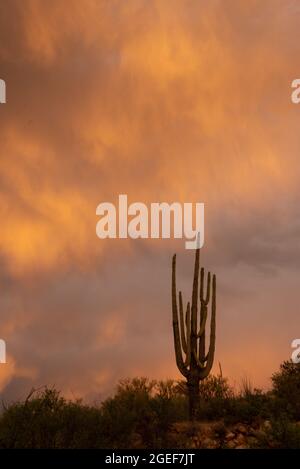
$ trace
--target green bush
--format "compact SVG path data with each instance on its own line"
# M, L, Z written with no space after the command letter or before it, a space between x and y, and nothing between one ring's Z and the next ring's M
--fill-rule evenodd
M0 419L0 448L83 448L87 447L92 448L98 446L98 432L101 414L99 409L82 405L80 401L72 402L66 401L56 390L47 388L35 397L27 400L23 403L17 403L12 405L4 411Z
M115 394L97 406L84 405L82 401L67 401L54 389L46 388L42 391L31 393L25 401L13 404L3 410L0 416L0 448L139 448L168 448L175 444L186 444L189 438L188 434L184 435L185 441L178 442L174 437L177 431L173 424L188 420L188 412L187 385L182 381L155 381L144 378L122 380L118 385ZM253 389L249 380L244 380L240 393L234 393L226 378L211 375L200 383L199 403L196 416L199 421L209 420L214 421L216 437L224 442L226 427L236 423L246 423L258 429L263 427L265 420L272 422L266 432L261 430L259 446L290 447L299 447L300 434L299 425L295 422L300 419L300 367L290 362L284 362L277 373L272 376L273 388L270 392ZM177 438L183 438L182 434Z
M118 444L118 447L125 448L129 446L133 439L140 439L142 443L149 445L153 444L155 440L155 429L157 422L156 416L151 406L151 396L155 383L145 378L135 378L132 380L125 380L119 383L116 395L112 398L108 399L103 403L102 408L103 442L106 447L114 447Z
M278 372L273 374L272 378L275 401L278 413L286 412L291 419L300 420L300 364L295 364L289 360L282 363Z
M37 393L33 393L25 402L15 403L4 409L0 418L0 448L127 448L133 445L137 447L169 447L168 432L173 422L187 419L187 406L186 397L178 393L176 381L155 382L142 377L120 381L114 396L105 400L99 407L92 407L84 405L80 400L74 402L65 400L56 390L47 388Z
M145 378L135 378L132 380L127 380L120 382L115 396L105 401L102 406L102 426L105 447L120 447L125 448L130 446L130 442L135 441L136 444L142 447L157 447L168 446L167 432L173 422L186 418L187 414L186 398L177 394L176 383L172 381L161 382L151 381Z
M286 449L300 449L300 425L296 423L289 420L287 416L282 416L278 419L271 419L269 428L265 432L261 432L260 435L257 446L263 448Z

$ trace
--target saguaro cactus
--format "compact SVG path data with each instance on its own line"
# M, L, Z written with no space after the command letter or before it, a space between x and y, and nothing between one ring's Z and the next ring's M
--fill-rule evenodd
M199 382L209 375L213 364L215 348L216 314L216 275L212 276L212 290L211 287L211 275L208 271L207 279L206 292L204 287L205 279L204 267L200 269L200 248L196 249L192 297L191 308L189 301L185 310L185 319L184 315L182 294L180 290L178 297L179 307L179 318L178 315L176 281L176 255L173 256L172 269L172 303L173 323L174 343L177 367L187 381L189 400L189 412L190 420L194 420L197 402L199 398ZM211 317L210 340L208 351L206 353L206 341L205 332L210 298L211 296ZM200 301L200 315L198 315L198 294ZM199 271L200 273L200 289L199 286Z

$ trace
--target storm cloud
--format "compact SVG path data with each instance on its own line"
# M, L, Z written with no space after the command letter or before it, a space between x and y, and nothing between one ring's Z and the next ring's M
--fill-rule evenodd
M0 283L0 335L7 343L8 363L0 366L0 389L5 400L24 396L32 386L55 385L68 397L101 398L107 395L120 377L142 375L160 378L179 377L174 361L170 304L170 267L172 252L178 252L178 275L186 299L190 295L193 253L185 250L183 240L99 240L95 233L97 205L101 202L116 202L119 194L128 194L129 202L205 202L205 245L201 253L203 263L218 275L218 320L216 361L235 384L246 373L257 386L268 386L268 377L291 352L290 342L300 334L299 313L299 253L300 107L291 103L291 81L300 75L299 3L291 0L213 1L74 0L45 2L37 0L2 0L0 4L0 78L7 82L7 103L0 106Z

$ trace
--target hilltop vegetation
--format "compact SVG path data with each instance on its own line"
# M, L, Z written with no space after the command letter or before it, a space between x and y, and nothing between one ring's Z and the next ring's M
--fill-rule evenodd
M114 395L97 406L84 405L82 401L68 401L55 389L49 388L33 393L23 402L18 402L3 408L0 420L0 448L177 448L235 448L251 447L280 448L300 448L300 366L289 362L284 362L277 373L272 376L272 391L266 392L253 388L246 380L241 390L236 393L229 385L227 379L221 376L210 376L200 383L200 397L197 409L195 422L188 423L188 406L185 383L173 381L152 381L146 378L127 379L119 383Z

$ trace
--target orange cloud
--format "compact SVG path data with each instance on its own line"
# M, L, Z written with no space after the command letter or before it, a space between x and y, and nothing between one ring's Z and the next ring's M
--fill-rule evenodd
M35 371L26 375L26 383L54 381L67 393L77 389L88 395L102 385L108 390L118 376L143 370L161 375L174 368L169 316L169 259L174 248L181 253L184 288L188 291L191 272L184 263L193 263L181 244L170 241L99 241L95 233L97 204L104 201L116 202L119 193L127 193L130 202L204 202L206 206L206 238L205 261L217 271L220 309L220 349L228 364L222 363L234 378L247 363L259 320L266 329L266 356L257 370L258 379L268 375L272 360L266 358L275 334L288 338L294 334L298 287L286 279L296 270L299 230L298 196L299 166L298 109L290 103L290 81L300 73L296 64L299 12L294 2L276 0L243 2L228 0L225 5L218 1L126 1L73 0L67 3L26 0L22 6L14 0L0 4L0 48L1 70L8 89L7 105L0 107L1 175L0 277L5 293L0 303L0 323L18 367ZM247 328L253 335L245 339L239 363L234 362L234 338L245 330L245 317L251 316ZM289 291L290 321L283 321L279 305L282 292ZM5 371L1 387L8 386L18 375L15 365ZM288 348L281 341L276 359L286 355ZM275 312L277 322L271 335L267 326ZM257 294L267 289L267 297Z

